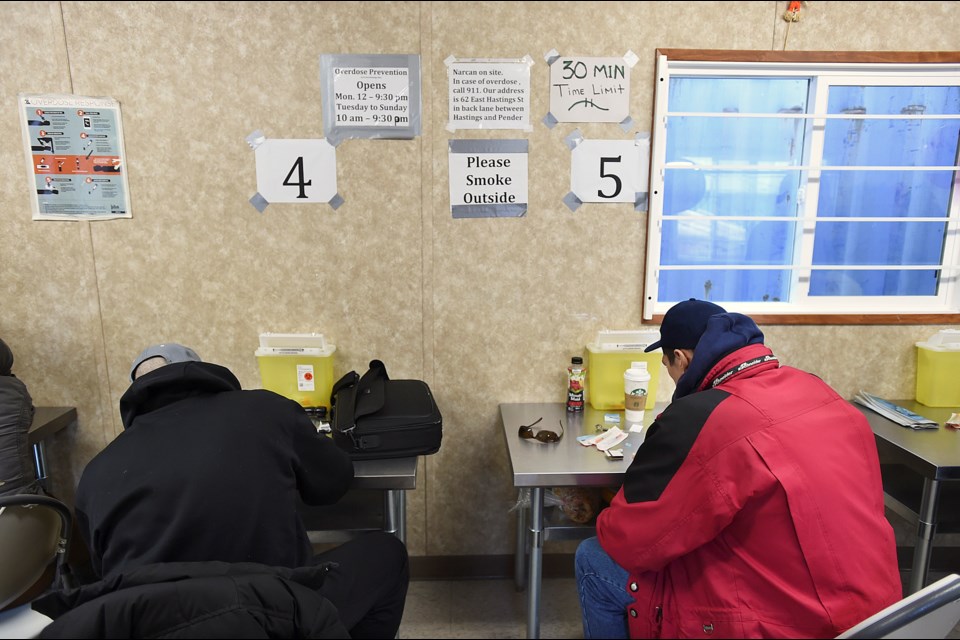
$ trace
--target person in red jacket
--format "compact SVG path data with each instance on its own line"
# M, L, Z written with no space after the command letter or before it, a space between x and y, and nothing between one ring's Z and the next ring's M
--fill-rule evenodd
M885 517L879 462L874 436L864 416L816 376L782 364L763 343L763 334L752 319L705 301L691 299L674 305L665 315L660 330L661 339L646 351L662 347L664 365L677 386L671 403L651 425L612 502L597 518L597 536L580 543L575 559L585 638L661 637L672 638L715 636L720 638L833 637L903 597L893 530Z

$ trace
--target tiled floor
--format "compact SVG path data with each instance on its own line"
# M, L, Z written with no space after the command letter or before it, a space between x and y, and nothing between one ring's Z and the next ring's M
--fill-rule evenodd
M401 639L433 638L526 638L526 591L518 592L513 581L509 579L489 580L431 581L411 581L399 634ZM543 579L541 615L541 638L583 638L578 599L574 579Z
M411 581L404 614L399 634L400 639L437 638L526 638L526 591L518 592L512 579L490 580L430 581ZM544 579L541 615L541 638L583 638L579 607L574 579L570 578L558 579ZM946 638L960 639L960 624ZM930 582L946 575L931 573Z

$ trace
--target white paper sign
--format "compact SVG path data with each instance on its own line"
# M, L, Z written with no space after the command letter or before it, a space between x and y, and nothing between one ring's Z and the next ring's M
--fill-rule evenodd
M421 116L420 55L386 54L321 54L320 59L320 73L324 134L334 146L348 138L410 139L420 134Z
M571 191L583 202L622 202L637 203L638 193L647 193L649 145L647 140L583 140L571 152Z
M449 145L449 163L451 210L455 218L482 217L518 217L526 214L528 199L528 140L450 140Z
M329 202L337 193L335 148L325 139L267 139L255 149L258 194L269 203L304 203Z
M410 121L409 94L409 70L405 67L333 67L333 74L335 121L337 126L361 127L409 126Z
M630 77L631 68L622 57L557 57L551 65L550 80L550 112L558 122L620 122L629 116Z
M448 130L465 129L532 129L530 122L530 61L453 61L448 64L449 94L449 119Z

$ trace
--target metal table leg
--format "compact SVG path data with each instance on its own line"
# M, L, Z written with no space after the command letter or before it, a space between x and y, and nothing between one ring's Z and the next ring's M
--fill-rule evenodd
M406 541L406 519L405 508L406 510L405 490L394 489L384 491L384 505L385 531L396 535L405 545Z
M398 531L398 538L406 545L406 490L397 490L396 495L396 503L398 511L397 515Z
M526 489L518 489L518 505L516 510L517 528L515 559L515 585L517 591L522 591L526 586L526 568L527 542L527 514L530 508L526 503L529 491Z
M918 517L917 541L914 554L908 590L910 594L916 593L925 585L933 548L933 541L936 530L937 511L940 489L940 481L925 477L920 510Z
M48 481L45 460L45 453L43 443L42 441L36 443L32 446L33 452L36 476L42 487L46 490L48 489Z
M542 567L544 517L543 516L544 502L544 487L532 487L530 491L530 507L531 513L530 536L530 557L529 561L527 638L540 638L539 633Z

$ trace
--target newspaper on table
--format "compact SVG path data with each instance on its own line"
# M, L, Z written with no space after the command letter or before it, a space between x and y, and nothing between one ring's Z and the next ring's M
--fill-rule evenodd
M896 423L915 430L938 429L939 423L910 411L905 408L861 390L854 398L855 402L867 407L879 414Z

